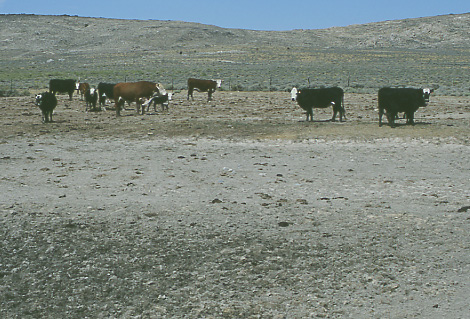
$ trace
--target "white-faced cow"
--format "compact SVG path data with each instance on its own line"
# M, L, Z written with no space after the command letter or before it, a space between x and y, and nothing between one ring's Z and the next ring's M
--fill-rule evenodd
M115 101L116 113L117 116L120 116L120 111L123 104L122 101L126 101L130 103L134 102L138 105L136 107L137 113L140 113L141 105L141 98L145 98L148 99L155 94L163 95L167 93L164 88L160 83L156 83L147 81L141 81L137 82L124 82L116 84L113 89L113 96ZM144 114L144 110L142 107L142 114Z
M194 89L196 89L201 92L208 92L208 101L212 100L212 95L215 91L216 89L221 87L222 81L223 80L206 80L190 78L188 80L188 93L187 97L188 101L190 95L193 100L193 93Z
M95 111L97 110L96 106L98 99L98 94L96 89L92 88L87 90L86 89L84 96L85 96L86 106L86 110L87 112L89 108L90 110L91 111Z
M49 92L53 93L54 95L58 92L59 93L66 93L69 95L69 99L72 100L73 92L74 92L76 88L76 84L75 80L71 79L51 79L49 83Z
M42 113L42 118L44 123L52 122L52 116L53 112L57 105L57 100L56 96L52 93L48 92L44 92L35 96L35 103L40 109Z
M411 124L414 125L414 113L419 109L417 108L426 106L426 99L429 100L429 95L432 91L426 91L422 89L406 88L390 88L386 87L379 90L378 95L379 121L379 126L382 126L382 119L384 112L386 114L389 125L393 128L395 127L395 120L399 112L404 112L407 120L407 124Z
M156 104L161 105L161 107L162 111L170 109L169 108L169 101L171 101L173 93L167 93L163 95L155 95L153 96L148 100L142 104L143 109L144 108L146 107L148 112L150 107L153 103L154 108L154 112L156 112Z
M331 121L336 121L336 116L339 112L340 121L343 122L343 115L345 118L345 110L343 105L344 101L344 93L342 89L338 87L333 87L331 88L306 88L298 90L292 90L291 93L292 94L297 91L295 95L296 96L292 95L292 100L297 101L300 107L306 111L307 113L306 121L313 121L313 108L326 108L332 106L333 108L333 115Z

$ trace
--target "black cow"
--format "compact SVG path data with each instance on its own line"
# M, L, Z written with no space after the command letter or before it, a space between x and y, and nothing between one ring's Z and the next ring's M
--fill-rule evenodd
M48 92L44 92L35 96L35 103L40 109L42 113L43 122L45 123L52 122L52 116L53 112L57 105L57 100L56 96L52 93Z
M89 108L90 110L91 111L96 111L96 106L98 99L98 94L96 90L97 89L92 88L85 91L84 95L86 103L86 110L87 112Z
M110 99L114 99L114 95L113 91L116 84L117 83L108 83L100 82L97 87L99 94L99 104L100 106L104 106L107 98Z
M407 120L407 124L411 124L414 125L414 114L418 108L426 106L426 99L429 99L429 94L422 89L406 88L390 88L386 87L379 90L378 95L379 121L379 126L382 126L382 115L386 112L387 119L390 126L393 128L395 127L395 120L399 112L404 112Z
M212 100L212 95L214 91L215 93L216 88L220 88L222 83L222 80L203 80L199 79L189 78L188 81L188 93L187 97L188 101L190 95L193 100L193 93L194 89L196 89L201 92L208 92L208 101Z
M72 100L72 98L73 94L76 89L76 84L75 80L71 79L51 79L49 83L49 92L53 93L54 95L58 92L59 93L66 93L69 95L69 99Z
M315 89L311 88L306 88L298 90L297 95L291 99L296 100L300 107L307 112L307 121L313 121L313 108L326 108L332 105L333 109L333 115L331 121L335 122L337 113L339 112L340 121L343 122L343 115L346 120L344 105L344 93L342 89L338 87L334 87L330 88L319 88Z

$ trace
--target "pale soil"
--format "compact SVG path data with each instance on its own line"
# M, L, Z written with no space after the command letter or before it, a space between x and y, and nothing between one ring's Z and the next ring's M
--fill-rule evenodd
M118 120L112 110L85 114L84 103L75 96L72 102L61 96L52 124L43 124L31 97L0 99L0 312L2 318L415 318L466 318L470 312L470 189L469 98L433 96L430 105L416 113L416 126L378 127L374 95L346 94L347 122L327 122L332 110L314 110L315 123L304 122L304 112L289 99L289 93L215 92L213 102L207 103L204 95L196 93L194 102L188 102L182 91L167 111L143 116L128 108Z

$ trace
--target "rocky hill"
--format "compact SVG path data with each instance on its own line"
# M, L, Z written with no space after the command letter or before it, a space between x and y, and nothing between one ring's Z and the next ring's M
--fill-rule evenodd
M360 76L358 71L373 67L369 72L389 73L397 68L405 70L416 68L423 70L422 64L431 62L432 81L427 78L416 83L428 82L442 82L442 77L449 77L448 70L437 66L443 61L448 65L467 68L468 73L470 50L470 13L464 14L390 21L317 30L261 31L222 28L215 26L177 21L126 20L69 16L1 15L0 26L1 55L0 64L7 79L42 81L44 77L57 76L85 77L98 80L104 77L110 80L124 77L128 79L159 76L171 82L183 83L188 74L203 77L222 77L234 79L240 87L255 87L260 83L259 88L267 87L268 83L281 89L284 82L302 82L309 77L318 77L318 84L348 84L352 73L359 87L368 87L371 73L367 72ZM461 75L457 72L446 82L461 83ZM237 79L241 73L248 75L246 80ZM46 67L49 74L43 74ZM383 77L374 75L380 81ZM386 68L382 67L387 59Z

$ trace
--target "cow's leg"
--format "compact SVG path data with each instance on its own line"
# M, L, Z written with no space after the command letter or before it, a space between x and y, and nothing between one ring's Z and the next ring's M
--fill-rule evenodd
M69 100L72 101L73 93L73 91L69 92Z
M313 108L312 108L308 110L307 111L306 120L308 123L310 117L310 121L313 121Z
M188 101L189 99L190 94L193 101L193 88L189 87L191 88L188 88L188 92L187 99Z
M414 125L415 124L414 121L414 112L409 112L404 114L406 114L407 121L407 125L408 124Z
M116 116L120 116L121 107L118 99L119 98L115 99L115 106L116 112Z
M397 115L397 112L387 112L387 119L391 128L395 128L395 119Z
M379 127L383 126L382 125L382 118L384 113L384 109L383 108L379 108Z

